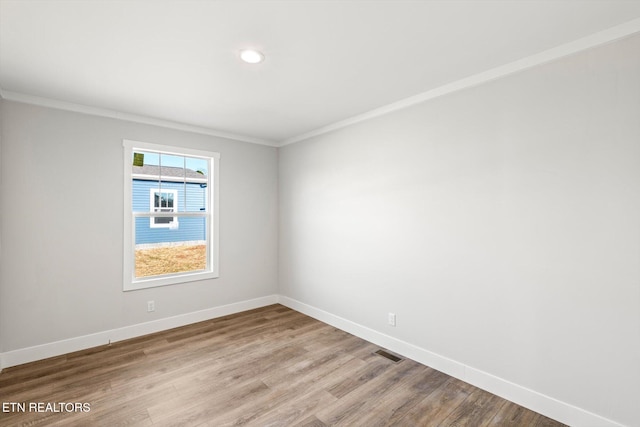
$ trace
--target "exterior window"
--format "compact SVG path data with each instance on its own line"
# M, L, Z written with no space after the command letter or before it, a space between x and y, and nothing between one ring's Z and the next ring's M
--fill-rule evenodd
M175 190L161 190L156 188L150 190L150 212L176 212L178 203L178 192ZM156 227L177 228L178 224L178 220L177 217L150 217L150 227L154 228Z
M124 291L214 278L218 276L218 175L219 153L124 140L124 175L125 179L124 198Z

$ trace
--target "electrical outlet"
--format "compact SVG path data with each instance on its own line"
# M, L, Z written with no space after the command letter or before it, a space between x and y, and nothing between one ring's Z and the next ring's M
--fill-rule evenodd
M152 312L155 311L155 302L152 300L147 302L147 310L148 312Z
M388 313L388 324L395 327L396 325L396 314L392 313Z

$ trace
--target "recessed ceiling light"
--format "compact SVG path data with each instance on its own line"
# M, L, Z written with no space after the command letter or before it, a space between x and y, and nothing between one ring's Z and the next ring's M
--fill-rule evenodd
M250 49L240 50L240 57L244 62L252 64L256 64L261 62L265 60L264 54L256 50Z

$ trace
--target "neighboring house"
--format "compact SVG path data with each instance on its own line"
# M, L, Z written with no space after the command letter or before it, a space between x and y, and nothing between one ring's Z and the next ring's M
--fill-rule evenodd
M206 176L199 172L190 169L162 166L162 172L159 166L149 165L133 166L132 179L132 203L134 212L197 212L205 209L206 204L207 180ZM147 245L178 244L182 242L204 242L206 238L205 219L201 218L177 217L163 217L159 218L136 218L136 245Z

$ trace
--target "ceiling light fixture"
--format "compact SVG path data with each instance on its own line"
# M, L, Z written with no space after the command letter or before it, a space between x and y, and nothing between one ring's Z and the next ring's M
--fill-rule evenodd
M264 54L256 50L250 49L240 50L240 57L244 62L252 64L256 64L261 62L265 60Z

